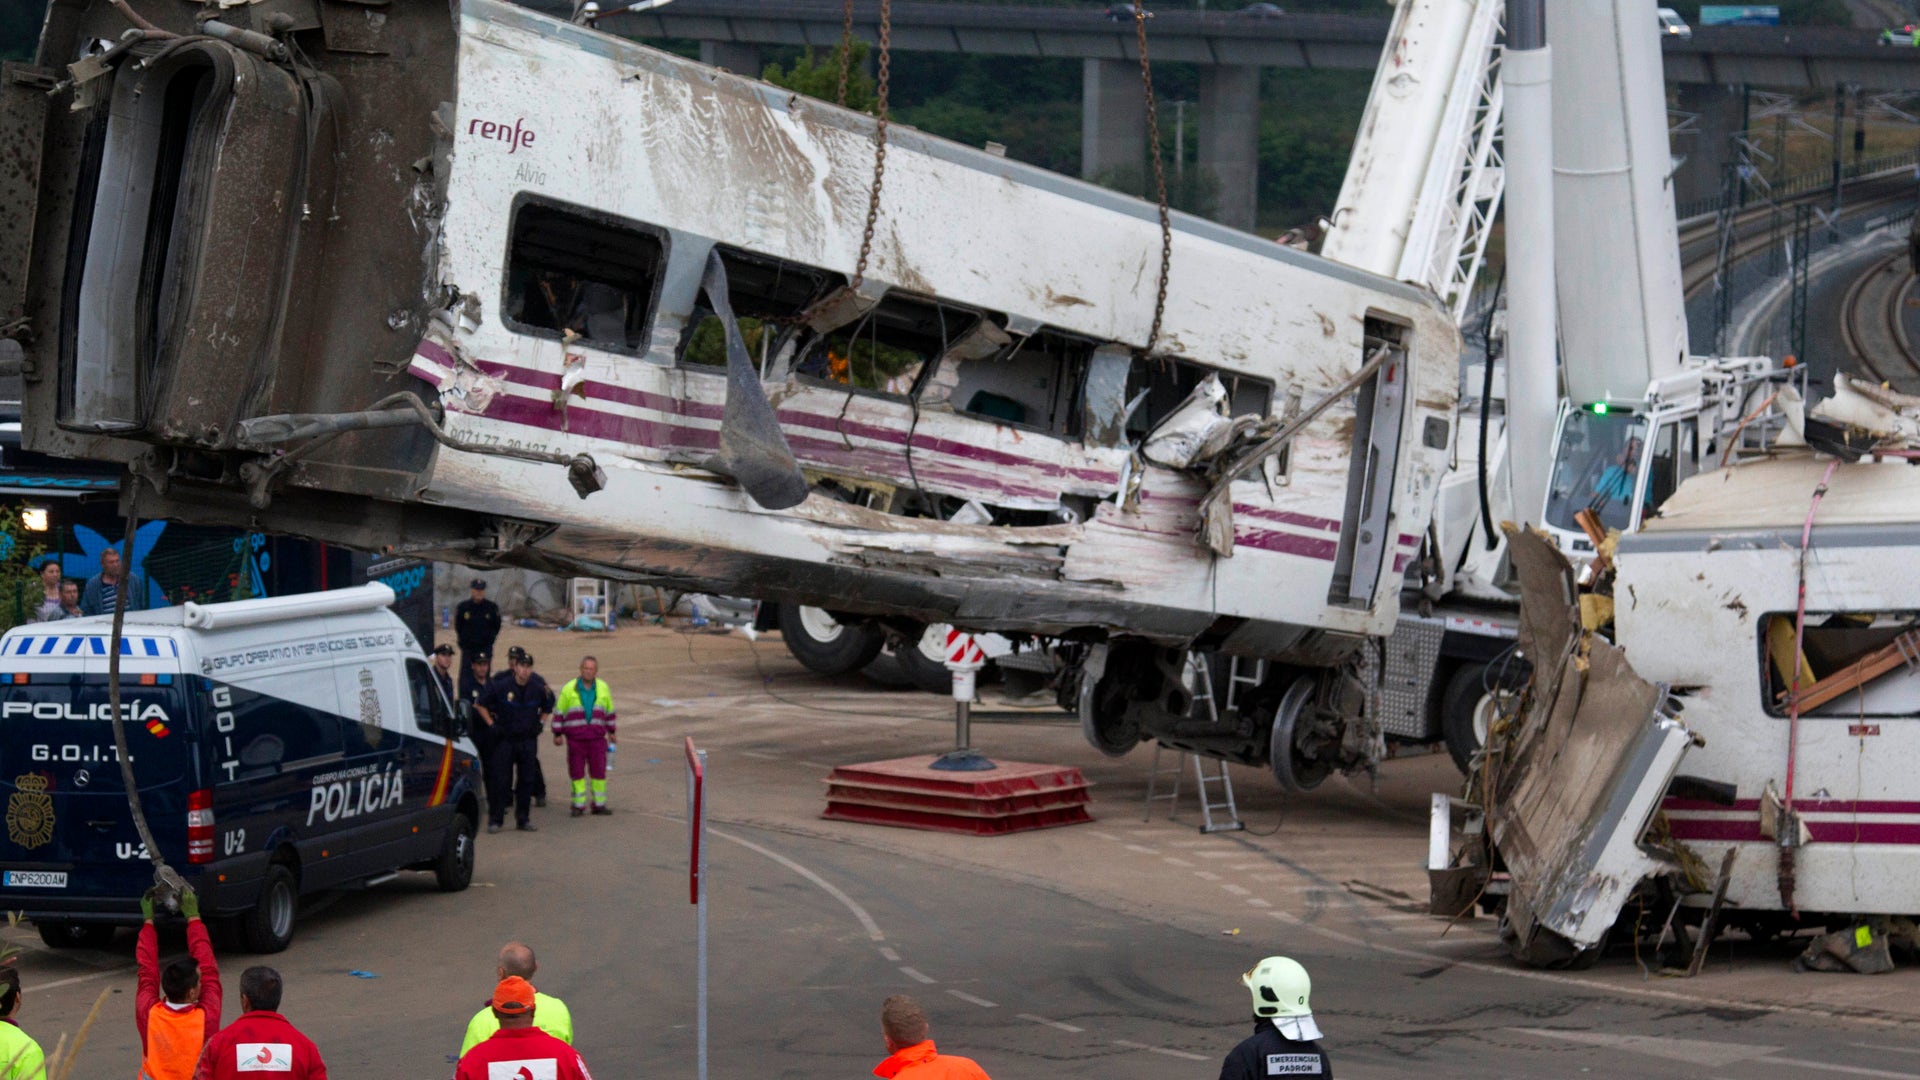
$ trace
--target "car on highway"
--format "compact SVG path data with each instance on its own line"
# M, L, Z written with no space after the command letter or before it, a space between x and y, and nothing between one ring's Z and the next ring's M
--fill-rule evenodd
M1239 9L1231 14L1244 17L1257 17L1261 18L1282 16L1286 14L1283 8L1276 4L1265 2L1257 2Z
M280 952L292 939L302 894L393 879L400 870L430 870L442 891L463 891L472 879L479 800L476 754L462 721L441 693L417 640L390 608L395 593L383 584L349 589L127 613L119 640L118 703L138 806L159 854L196 890L208 919L231 925L250 952ZM119 927L141 924L140 896L153 882L153 867L128 799L114 726L109 661L116 649L110 616L16 626L0 638L0 795L7 808L0 871L6 908L29 917L49 947L102 947Z
M1103 13L1109 21L1132 21L1139 17L1138 5L1130 4L1116 4L1108 6ZM1154 13L1147 10L1144 14L1146 18L1152 18Z
M1883 29L1878 38L1878 44L1888 46L1920 47L1920 26L1910 24L1897 29L1893 28Z
M1692 29L1674 8L1661 7L1657 12L1658 23L1662 37L1671 37L1683 40L1691 40Z

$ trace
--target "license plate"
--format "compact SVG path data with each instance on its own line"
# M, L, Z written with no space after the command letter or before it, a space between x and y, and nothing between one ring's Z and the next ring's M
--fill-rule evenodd
M65 888L67 884L68 872L7 870L0 882L7 887L40 888Z

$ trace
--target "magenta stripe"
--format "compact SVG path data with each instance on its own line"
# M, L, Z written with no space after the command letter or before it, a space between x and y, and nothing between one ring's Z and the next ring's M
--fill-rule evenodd
M1794 805L1798 812L1809 813L1920 814L1920 802L1875 800L1856 801L1796 799ZM1761 804L1760 799L1736 799L1731 806L1704 800L1670 797L1663 800L1662 808L1671 811L1701 811L1758 810Z
M1814 842L1839 844L1868 843L1920 845L1920 824L1869 822L1844 822L1808 821L1807 826ZM1759 820L1755 819L1717 820L1669 819L1675 839L1730 842L1773 842L1761 834Z
M1331 562L1336 557L1337 541L1302 536L1285 532L1255 529L1251 529L1242 533L1236 532L1236 542L1255 549L1279 552Z

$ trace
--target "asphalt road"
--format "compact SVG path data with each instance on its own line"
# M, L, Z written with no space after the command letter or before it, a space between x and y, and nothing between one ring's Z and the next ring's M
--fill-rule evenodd
M570 819L556 806L538 813L539 833L482 836L474 888L442 896L423 875L311 903L292 949L272 960L289 981L284 1010L320 1043L334 1077L446 1077L465 1020L487 995L497 945L518 937L540 951L539 987L571 1004L580 1047L599 1078L694 1075L694 914L687 900L683 773L675 743L687 731L712 750L714 832L710 851L712 1076L717 1077L860 1077L882 1057L876 1011L887 994L911 992L928 1006L942 1048L976 1057L994 1077L1206 1078L1249 1026L1238 974L1267 953L1289 953L1314 972L1316 1009L1340 1076L1920 1077L1920 1041L1911 1036L1920 970L1870 979L1785 973L1792 947L1728 946L1700 980L1643 979L1631 956L1616 954L1587 976L1522 971L1505 962L1484 919L1440 937L1438 924L1394 896L1418 880L1423 792L1457 782L1443 757L1390 762L1377 790L1341 782L1290 806L1251 773L1237 774L1249 823L1275 833L1201 836L1188 825L1139 819L1144 752L1116 762L1097 757L1058 719L981 724L977 741L1001 754L1081 764L1099 785L1095 824L1005 839L970 839L817 821L822 764L891 756L945 739L941 700L798 676L776 642L684 637L655 629L593 642L627 709L611 818ZM107 951L26 954L26 1027L50 1048L105 988L112 993L76 1076L123 1076L135 1068L130 935ZM249 958L222 956L230 994Z

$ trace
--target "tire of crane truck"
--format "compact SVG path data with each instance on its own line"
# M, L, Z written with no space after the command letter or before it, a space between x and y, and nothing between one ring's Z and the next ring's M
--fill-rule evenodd
M880 628L870 623L843 623L823 609L782 603L779 607L779 627L788 650L801 664L819 675L837 676L864 668L878 656L884 644L884 635Z
M900 669L914 686L926 692L937 694L951 694L953 674L945 665L945 653L948 628L946 624L933 624L912 641L904 641L894 651Z
M1441 701L1440 725L1448 750L1462 774L1470 773L1472 760L1482 747L1490 725L1496 714L1499 695L1518 687L1522 681L1508 664L1468 662L1457 668L1447 682Z

